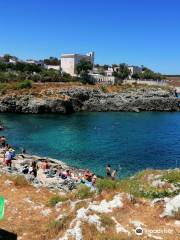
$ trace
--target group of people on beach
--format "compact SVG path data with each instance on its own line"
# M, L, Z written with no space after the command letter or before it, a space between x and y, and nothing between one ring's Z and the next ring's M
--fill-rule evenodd
M79 171L79 174L75 174L73 171L68 169L64 170L62 166L60 165L55 169L51 168L47 160L46 160L42 162L41 167L43 169L44 173L49 175L52 176L53 174L57 177L65 180L66 179L70 178L77 182L87 185L87 186L92 188L95 187L96 181L97 178L95 174L90 172L89 169L86 169L82 175Z
M26 174L24 175L29 174L35 178L37 177L38 173L38 172L41 168L43 174L48 178L55 178L53 177L59 178L63 180L71 180L77 183L80 183L85 185L91 188L92 190L96 188L96 182L97 178L95 174L93 173L88 169L81 171L67 169L63 169L63 168L60 163L59 165L50 163L49 161L44 159L37 163L37 161L32 161L30 165L25 164L21 170L20 169L21 173ZM12 161L15 160L15 150L8 144L5 136L0 136L0 145L3 150L3 161L6 166L11 169L12 165ZM111 165L107 163L106 170L106 177L110 179L115 180L117 176L117 170L111 170ZM23 150L21 155L23 159L24 157L26 152L27 151Z
M79 183L84 184L92 189L92 190L95 189L96 181L97 178L95 174L93 173L88 169L82 172L74 170L75 171L68 169L63 169L62 165L60 163L57 167L57 165L52 165L46 160L42 160L41 163L37 164L36 164L35 160L34 163L33 161L31 166L29 169L28 165L25 165L22 171L24 175L25 174L33 173L34 177L36 177L39 169L40 170L41 169L44 175L48 178L55 178L68 181L72 181L76 183Z

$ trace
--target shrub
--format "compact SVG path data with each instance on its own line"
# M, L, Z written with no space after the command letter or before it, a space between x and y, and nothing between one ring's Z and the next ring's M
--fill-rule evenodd
M104 190L107 191L111 190L115 190L117 189L119 185L117 181L114 181L110 179L98 179L96 186L98 190L99 194L100 193Z
M60 220L57 221L57 220L52 221L49 225L49 230L53 230L52 229L56 232L54 233L59 233L59 231L64 230L68 227L70 220L71 222L71 217L67 216L63 216Z
M85 185L80 185L76 192L76 197L82 199L84 199L92 196L93 194L94 193L90 192L90 188Z
M139 173L133 178L128 178L120 181L120 186L121 190L125 191L125 192L129 193L135 197L140 198L142 198L141 197L150 199L168 197L175 196L178 192L178 190L173 192L168 190L169 189L159 189L146 182L145 183L144 175L147 172L143 171Z
M32 86L32 81L30 80L25 80L23 81L22 81L16 84L16 88L18 89L31 88Z
M171 192L166 190L162 191L150 190L148 191L141 191L140 194L142 197L152 199L159 198L170 197L176 195L176 194L175 192Z
M102 92L107 93L108 93L108 89L107 86L103 86L105 85L101 86L101 88Z
M49 199L48 206L53 207L54 206L59 202L64 202L68 200L67 197L58 195L53 196L50 200Z
M110 218L112 217L107 216L109 215L102 214L100 218L100 220L103 226L106 227L111 227L114 225L114 221Z
M7 84L3 83L0 83L0 93L3 94L5 93L7 88Z
M164 173L161 179L164 180L169 181L167 182L172 183L176 184L180 183L180 170L172 170L172 171Z
M25 177L23 176L16 176L14 177L13 175L12 180L13 181L15 186L20 187L25 187L29 185L29 184Z

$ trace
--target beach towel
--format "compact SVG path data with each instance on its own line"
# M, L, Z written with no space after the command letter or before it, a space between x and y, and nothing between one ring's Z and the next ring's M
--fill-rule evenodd
M3 219L4 215L4 197L2 196L0 196L0 220Z

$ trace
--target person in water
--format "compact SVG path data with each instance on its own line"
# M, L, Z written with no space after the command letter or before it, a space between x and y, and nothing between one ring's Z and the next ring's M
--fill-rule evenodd
M106 177L110 178L111 176L111 165L109 164L107 164L106 169Z
M116 180L117 174L117 169L115 169L114 171L113 169L111 176L112 180Z

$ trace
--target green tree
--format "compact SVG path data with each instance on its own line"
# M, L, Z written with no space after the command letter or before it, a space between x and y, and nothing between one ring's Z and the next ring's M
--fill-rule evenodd
M79 60L81 61L76 65L76 70L78 74L84 73L88 73L89 71L90 69L91 71L93 66L91 62L84 59Z
M117 77L117 78L122 80L126 79L129 75L130 74L130 70L129 70L127 65L123 63L124 64L119 64L119 66L115 68L117 69L113 72L113 76Z
M79 63L76 66L76 70L77 72L80 76L80 80L84 83L90 83L88 74L91 69L92 71L93 66L91 62L84 59L81 59Z
M13 59L17 61L19 59L15 56L13 56L9 54L5 54L3 57L5 62L9 62L10 59Z
M140 72L138 73L134 73L132 76L133 79L137 80L142 78L142 74Z
M109 66L110 65L106 65L106 64L102 66L104 70L108 70Z
M43 60L46 65L52 65L56 66L60 65L60 60L58 58L54 57L50 57L49 59L45 59Z

